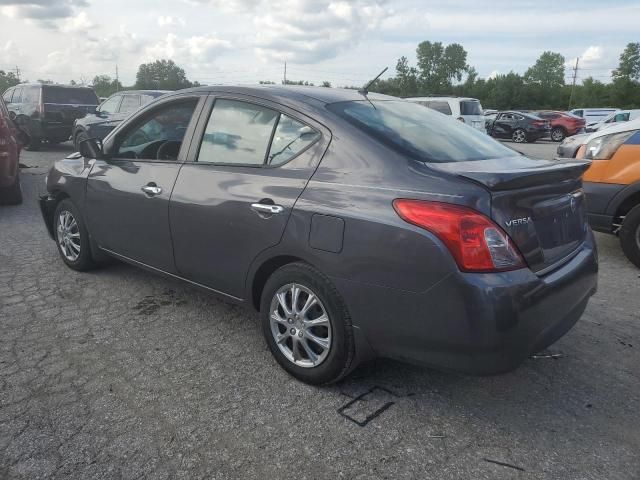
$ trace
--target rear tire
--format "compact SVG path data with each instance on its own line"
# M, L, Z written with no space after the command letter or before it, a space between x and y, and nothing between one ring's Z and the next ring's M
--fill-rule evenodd
M71 268L77 271L85 271L94 268L96 265L92 257L89 236L79 211L70 199L66 198L59 202L54 212L53 225L54 236L59 253L64 263Z
M623 221L619 234L620 241L622 249L625 255L636 267L640 268L640 205L637 205L628 212Z
M556 127L551 130L551 134L550 135L552 140L556 142L561 142L566 137L566 133L563 128L559 127Z
M262 293L260 310L263 333L271 352L280 365L292 376L303 382L318 385L334 383L349 373L355 366L355 350L351 320L344 302L336 289L326 276L314 268L304 263L293 263L280 268L268 280ZM308 301L312 301L312 306L305 310Z
M520 128L515 130L512 134L512 140L516 143L523 143L527 142L527 137L526 133L522 128L521 130Z
M7 205L18 205L22 203L23 199L19 174L16 177L15 184L7 188L0 191L0 201Z

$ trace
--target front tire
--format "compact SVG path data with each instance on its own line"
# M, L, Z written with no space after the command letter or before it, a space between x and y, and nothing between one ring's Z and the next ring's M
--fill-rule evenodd
M89 236L79 211L70 199L66 198L59 202L54 213L54 234L59 253L64 263L71 268L77 271L85 271L96 267L92 257Z
M522 129L516 129L512 134L512 140L516 143L523 143L527 142L527 137L526 132Z
M351 321L345 304L338 292L328 278L314 268L304 263L293 263L280 268L268 280L264 288L261 299L261 319L264 335L271 352L280 365L291 375L306 383L317 385L334 383L349 373L354 366L355 351Z
M622 224L619 234L620 241L622 249L625 255L636 267L640 268L640 205L637 205L626 215Z

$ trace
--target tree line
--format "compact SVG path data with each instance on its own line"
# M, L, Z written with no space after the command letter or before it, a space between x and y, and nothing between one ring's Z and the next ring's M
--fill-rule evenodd
M612 82L605 83L589 77L574 86L565 83L565 59L561 54L548 51L543 52L534 64L522 75L512 72L485 79L479 77L475 68L467 64L467 53L461 45L456 43L444 46L441 42L423 41L416 48L416 64L412 66L404 55L397 62L395 76L376 82L371 91L403 97L435 95L450 95L467 96L479 99L484 107L499 109L519 108L526 109L551 109L564 110L578 106L599 107L640 108L640 43L629 43L620 55L618 68L612 72Z
M403 97L435 95L452 95L473 97L479 99L485 108L506 109L554 109L563 110L579 106L596 107L640 108L640 42L629 43L620 55L618 68L613 71L611 83L604 83L590 76L575 86L565 83L565 58L559 53L545 51L523 75L513 72L485 79L479 78L476 68L467 64L467 51L458 43L444 45L440 42L423 41L416 47L416 65L411 65L407 57L403 56L396 62L395 76L375 82L370 91ZM91 84L99 97L106 97L118 91L128 89L177 90L201 85L196 81L189 81L184 70L171 60L157 60L139 66L134 86L125 86L118 80L106 75L97 75ZM0 93L21 82L19 78L13 73L0 70ZM287 85L314 85L313 82L302 80L285 80ZM323 81L319 86L332 87L331 82ZM275 84L267 80L259 84ZM43 83L52 83L48 80L37 80ZM345 88L359 88L352 85Z

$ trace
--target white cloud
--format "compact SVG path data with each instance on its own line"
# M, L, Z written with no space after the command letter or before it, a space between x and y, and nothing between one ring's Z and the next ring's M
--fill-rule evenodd
M487 77L487 79L493 79L497 77L501 73L497 70L494 70L490 72L490 73Z
M76 15L67 19L61 28L62 31L66 33L82 32L86 32L90 30L96 26L89 18L86 12L83 11Z
M167 15L168 16L158 16L157 22L160 27L174 27L178 26L182 27L186 25L185 19L181 17L175 17Z
M150 61L161 59L172 59L180 64L189 64L190 66L203 65L208 65L215 61L220 55L231 47L231 42L217 38L212 35L194 36L187 38L182 38L172 33L168 33L164 39L146 48L144 54L144 61Z
M88 0L0 0L1 9L0 13L11 18L21 18L35 23L44 28L57 29L58 25L57 20L72 17L78 7L88 7Z

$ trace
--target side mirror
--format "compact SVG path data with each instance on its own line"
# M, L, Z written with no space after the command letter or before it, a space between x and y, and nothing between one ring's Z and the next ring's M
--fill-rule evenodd
M81 155L86 158L100 159L104 158L101 142L95 138L90 138L81 141L79 147Z

